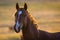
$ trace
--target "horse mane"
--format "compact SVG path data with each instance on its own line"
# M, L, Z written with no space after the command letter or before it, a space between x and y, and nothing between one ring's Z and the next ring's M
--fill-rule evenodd
M38 23L35 19L31 14L31 13L28 12L28 16L32 22L36 27L38 27Z

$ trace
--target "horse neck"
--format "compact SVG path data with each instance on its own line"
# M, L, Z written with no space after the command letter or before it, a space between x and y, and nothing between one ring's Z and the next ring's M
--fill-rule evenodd
M37 25L34 21L30 15L29 14L27 18L27 22L26 27L23 27L22 32L23 30L23 34L26 38L27 34L29 36L30 34L30 37L37 37L38 32L37 29Z

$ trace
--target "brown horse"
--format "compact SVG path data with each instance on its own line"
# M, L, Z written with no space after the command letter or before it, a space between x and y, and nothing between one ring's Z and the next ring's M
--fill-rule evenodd
M17 12L15 14L15 24L14 29L16 33L19 33L22 28L23 38L23 40L60 40L60 32L56 33L49 33L45 31L39 30L37 29L38 25L36 23L34 19L31 15L32 14L28 13L27 8L27 4L25 2L24 7L25 8L19 8L18 2L17 4L16 2L16 6Z

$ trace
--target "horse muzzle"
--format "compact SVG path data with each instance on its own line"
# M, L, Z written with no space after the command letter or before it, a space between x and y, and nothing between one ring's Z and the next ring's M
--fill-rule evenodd
M20 27L18 27L14 26L14 29L16 33L19 33L20 31Z
M14 28L15 32L18 33L20 32L22 25L18 26L15 25Z

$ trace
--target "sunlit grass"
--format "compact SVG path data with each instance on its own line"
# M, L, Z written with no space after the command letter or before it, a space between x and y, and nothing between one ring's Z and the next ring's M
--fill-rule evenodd
M33 9L36 10L48 9L56 10L60 10L60 4L56 3L30 3L29 6L31 7L32 11Z
M6 34L0 34L0 40L19 40L21 35L20 36L20 32L19 34L15 33L8 33Z

